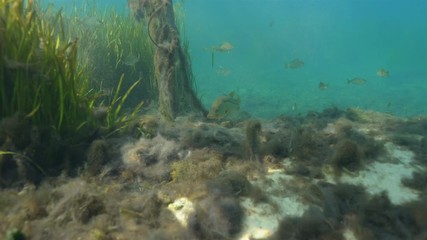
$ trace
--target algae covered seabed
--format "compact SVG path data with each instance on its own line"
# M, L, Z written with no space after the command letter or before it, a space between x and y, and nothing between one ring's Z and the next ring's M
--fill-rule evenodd
M141 138L121 137L98 140L89 149L87 155L88 161L105 163L96 172L87 167L71 178L65 175L43 179L37 186L26 182L0 191L0 235L15 239L19 232L29 239L403 239L425 239L427 226L426 187L427 117L402 118L380 113L351 109L345 110L327 109L319 113L312 113L299 117L282 116L271 120L246 120L224 123L209 122L197 116L178 117L175 122L164 121L156 115L145 114L141 120L144 134Z

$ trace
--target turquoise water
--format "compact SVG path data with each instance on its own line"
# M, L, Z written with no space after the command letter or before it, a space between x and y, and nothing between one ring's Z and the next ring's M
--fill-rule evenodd
M343 108L354 107L390 112L401 115L425 114L427 101L425 95L427 88L427 18L425 14L427 2L423 1L259 1L228 0L206 1L187 1L187 13L188 37L192 48L193 64L200 93L208 104L216 95L235 90L242 98L242 108L260 117L270 117L281 114L290 114L295 103L297 113L321 109L332 106ZM204 52L202 48L217 44L228 40L236 47L228 54L216 54L215 64L223 66L232 70L228 77L218 76L211 67L210 52ZM301 69L284 69L284 63L298 57L306 63ZM360 86L346 84L348 79L358 76L365 78L367 83ZM390 71L390 78L378 78L375 71L382 67ZM320 81L329 84L329 88L322 91L317 88Z
M240 96L242 109L257 117L268 118L283 114L295 114L321 110L328 107L338 107L343 109L351 107L387 112L403 116L421 115L427 113L427 40L427 1L412 0L408 1L329 0L325 1L315 0L301 1L265 0L185 0L185 37L189 40L193 71L196 78L197 90L205 105L209 107L212 101L220 95L233 91ZM211 47L225 41L232 43L235 47L228 53L216 52L214 67L211 60ZM98 7L113 5L125 11L126 1L103 1L98 1ZM283 65L294 59L302 59L305 63L304 67L297 69L286 69ZM347 78L361 77L367 80L367 84L359 85L347 84ZM390 71L390 76L385 78L377 77L376 72L380 67ZM323 91L318 88L319 81L326 83L329 87ZM219 73L222 68L229 70L228 76ZM62 4L57 0L56 4Z

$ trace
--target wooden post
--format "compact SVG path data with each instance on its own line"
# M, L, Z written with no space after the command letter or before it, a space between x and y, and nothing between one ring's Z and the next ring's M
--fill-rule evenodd
M154 58L155 72L158 88L158 95L159 111L166 119L173 120L178 114L187 111L195 111L200 112L206 115L207 113L201 102L197 97L191 83L191 63L189 63L181 46L179 33L177 29L171 0L129 0L129 6L137 9L131 9L136 19L146 18L147 22L148 32L151 39L156 48Z

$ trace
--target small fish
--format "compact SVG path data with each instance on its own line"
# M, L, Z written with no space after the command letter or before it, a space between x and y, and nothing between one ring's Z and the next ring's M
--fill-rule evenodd
M328 84L327 84L323 82L319 82L318 88L321 90L324 90L328 88Z
M292 107L291 105L291 110L294 111L298 110L296 109L298 108L296 103L293 103Z
M304 65L304 61L303 61L299 59L293 59L293 60L285 64L285 68L290 69L295 69L302 68Z
M27 63L21 62L14 60L8 58L8 57L5 56L3 57L6 68L13 69L23 69L28 70L28 69L36 67L39 64L37 63Z
M229 42L223 42L222 44L215 48L216 51L221 52L227 52L227 53L231 51L233 48L234 50L234 46Z
M100 121L104 120L107 116L109 111L109 107L105 106L99 106L92 109L92 115L94 118L95 119Z
M130 66L134 66L135 64L139 62L140 58L140 55L136 56L136 55L132 53L130 54L123 59L123 63L126 65Z
M79 21L85 27L91 29L96 28L102 25L103 23L104 22L97 17L95 16L89 16L91 17L86 17Z
M385 68L381 68L377 70L376 75L379 77L388 77L389 75L389 71L384 69Z
M207 116L208 119L219 120L232 116L236 114L240 111L240 98L235 96L234 92L231 92L230 94L218 97L212 104L212 105Z
M231 74L232 71L229 69L222 66L219 66L216 70L216 74L221 76L226 77Z
M99 92L99 93L101 97L103 96L107 96L109 97L113 95L114 94L112 89L108 88L104 88L103 90L102 88Z
M348 84L361 85L365 84L367 81L366 79L359 77L354 77L356 78L348 79L347 82Z

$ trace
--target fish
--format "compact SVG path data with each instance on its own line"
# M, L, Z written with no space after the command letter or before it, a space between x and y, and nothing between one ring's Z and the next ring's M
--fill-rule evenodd
M219 52L227 52L227 53L231 51L233 48L234 50L234 46L229 42L223 42L222 44L217 47L215 47L215 50Z
M138 63L140 59L140 55L136 56L136 55L132 53L128 55L123 59L123 62L124 64L129 66L133 66L137 63Z
M319 82L318 88L321 90L324 90L328 88L328 84L327 84L323 82Z
M232 71L229 69L222 66L219 66L216 70L216 74L221 76L226 77L231 74Z
M211 61L212 69L214 66L214 59L215 51L228 53L235 47L229 42L224 42L218 46L211 46L210 51L211 49ZM204 48L204 50L209 50L208 48Z
M232 116L236 114L240 111L240 99L237 95L236 97L233 91L227 95L220 96L213 102L211 107L207 116L208 119L217 120L221 120Z
M304 66L304 61L303 61L299 59L293 59L293 60L285 64L285 68L290 69L296 69L300 68Z
M298 107L297 104L298 103L293 103L291 107L292 112L293 111L296 111Z
M79 21L85 27L91 29L96 28L102 25L103 23L103 21L99 18L96 16L88 16L90 17L86 17Z
M365 84L367 81L366 79L359 77L354 77L356 78L348 79L347 82L348 84L361 85Z
M6 68L13 69L23 69L27 70L31 68L35 68L39 63L38 62L30 63L21 62L11 59L7 58L9 57L4 56L3 58Z
M376 75L379 77L388 77L389 75L389 71L384 69L385 68L381 68L377 70Z

